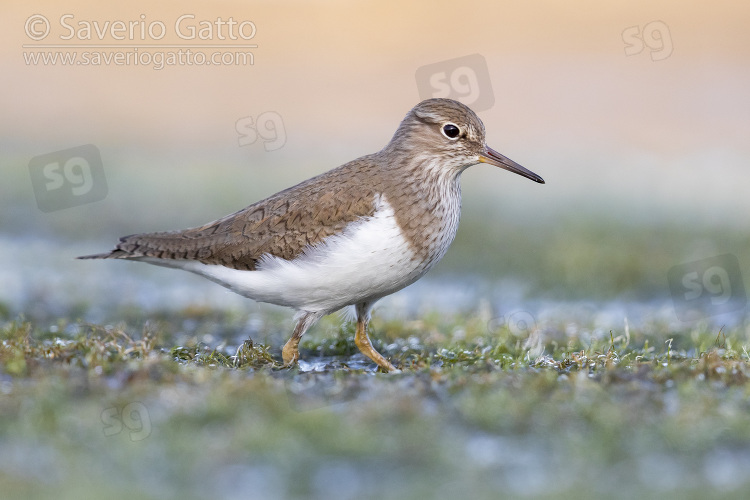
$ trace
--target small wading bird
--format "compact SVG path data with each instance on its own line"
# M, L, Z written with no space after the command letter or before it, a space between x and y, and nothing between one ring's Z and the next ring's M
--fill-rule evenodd
M461 209L460 174L469 166L484 162L516 173L542 184L545 180L485 145L485 125L469 107L451 99L429 99L418 104L406 115L389 144L379 152L362 157L278 193L233 214L200 227L177 231L140 234L122 237L114 250L108 253L79 257L85 259L127 259L186 270L201 275L250 299L295 308L297 322L292 335L281 351L285 367L293 366L299 358L299 342L304 333L323 316L354 304L357 318L355 341L359 349L385 372L396 368L372 347L367 332L371 309L376 301L415 282L443 257L456 233Z

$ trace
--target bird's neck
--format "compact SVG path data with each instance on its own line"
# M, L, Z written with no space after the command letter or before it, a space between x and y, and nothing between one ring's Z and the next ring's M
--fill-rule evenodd
M434 159L424 159L424 164L412 163L409 167L400 169L400 175L389 177L392 181L388 187L386 196L394 208L397 221L414 252L430 266L442 257L455 236L460 217L461 204L460 171L453 172L436 163Z

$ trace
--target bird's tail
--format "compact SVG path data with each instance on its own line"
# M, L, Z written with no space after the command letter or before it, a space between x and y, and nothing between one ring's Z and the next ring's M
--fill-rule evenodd
M77 259L126 259L133 256L128 253L117 249L107 253L94 254L75 257Z

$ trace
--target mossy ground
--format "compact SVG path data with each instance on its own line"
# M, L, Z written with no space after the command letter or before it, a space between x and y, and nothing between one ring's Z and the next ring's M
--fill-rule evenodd
M19 319L5 322L0 330L0 490L6 498L206 498L453 498L460 495L475 498L522 497L545 498L668 498L745 497L750 485L750 365L748 328L718 329L699 324L677 332L655 322L638 329L600 332L589 325L547 324L541 330L520 336L503 326L489 328L480 314L428 315L416 321L372 321L372 336L376 347L403 370L398 374L380 374L356 352L351 325L339 326L337 317L326 319L302 344L302 370L281 370L276 363L289 320L271 314L258 323L244 315L193 310L155 315L146 324L129 317L118 325L89 325L63 319L47 327ZM256 338L241 338L250 330Z

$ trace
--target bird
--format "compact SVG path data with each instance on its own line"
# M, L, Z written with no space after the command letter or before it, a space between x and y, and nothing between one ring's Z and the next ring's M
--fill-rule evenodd
M296 323L291 336L282 349L283 368L298 364L300 339L321 317L352 305L356 314L355 345L384 372L397 371L396 367L373 347L367 332L373 305L380 299L411 285L429 271L445 254L457 232L461 209L460 176L470 166L483 163L504 169L544 185L544 179L486 145L484 124L472 109L453 99L434 98L421 101L406 114L389 143L381 151L366 155L311 178L213 222L185 230L136 234L122 237L111 252L77 257L81 259L118 259L143 262L193 272L252 300L294 308Z

